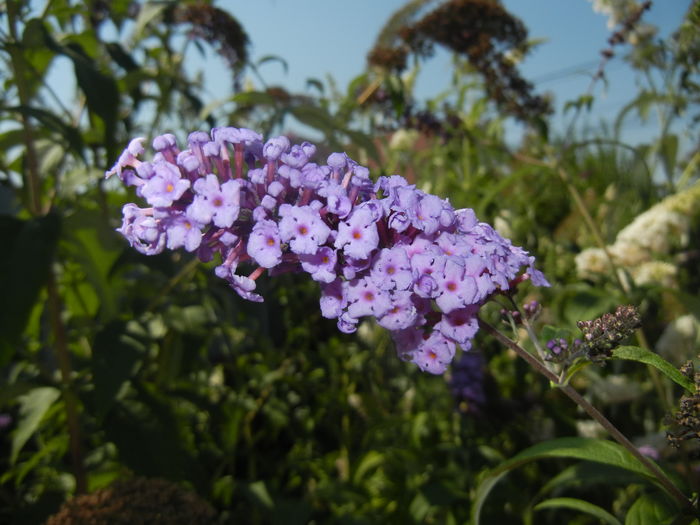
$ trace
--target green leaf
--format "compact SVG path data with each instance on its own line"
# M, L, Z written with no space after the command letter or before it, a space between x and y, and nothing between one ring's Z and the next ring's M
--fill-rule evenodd
M578 111L582 109L589 111L592 107L594 100L594 96L587 94L585 94L580 96L574 100L567 101L564 106L563 111L565 113L572 108Z
M363 148L367 153L367 155L373 159L379 164L381 163L381 157L378 151L374 140L365 133L349 130L343 130L343 132L352 142L355 146Z
M196 487L203 483L204 477L202 465L197 459L191 422L188 417L178 417L177 408L182 406L182 399L162 394L150 385L144 385L132 381L139 398L131 398L117 401L104 419L103 426L107 439L116 445L121 463L138 474L150 477L164 477L175 480L187 480Z
M595 486L616 485L623 486L632 484L637 481L637 476L629 471L612 466L589 462L581 462L572 465L563 470L555 476L547 480L540 490L539 493L541 497L550 492L556 490L561 491L565 489L585 489Z
M60 396L60 391L52 387L40 387L32 390L28 393L20 398L20 402L19 423L13 434L10 458L10 463L14 464L20 451L34 432L37 430L42 419L51 406Z
M94 391L95 401L98 412L104 414L113 404L121 387L131 376L141 354L145 349L126 333L126 324L122 322L112 322L98 332L93 343L92 369L94 378L95 389Z
M146 27L154 21L158 19L164 11L168 8L170 4L166 2L147 2L140 6L138 17L135 22L135 26L133 32L133 39L137 41L147 36L145 33Z
M107 154L109 158L114 157L115 137L118 115L118 108L120 97L118 85L111 73L105 71L101 71L97 63L88 55L80 44L76 42L69 42L64 49L64 54L73 62L75 74L78 85L85 95L88 110L101 119L104 125L104 135L103 139L107 148Z
M14 106L10 107L0 107L0 111L17 112L25 116L34 118L47 128L52 130L62 139L66 141L69 148L81 159L85 162L84 151L84 144L82 136L77 128L69 124L67 124L56 115L43 109L29 106Z
M320 94L323 95L325 91L324 84L319 80L315 78L307 78L306 81L306 87L307 89L312 88L314 88L319 91Z
M254 91L249 91L233 95L230 100L239 105L248 106L256 106L260 105L267 106L274 106L276 102L275 97L266 92Z
M564 384L568 384L571 380L575 374L591 365L593 363L590 361L582 358L576 360L566 371L566 375L563 382Z
M307 104L301 105L290 107L290 111L293 116L302 123L314 128L320 130L329 135L331 135L336 127L332 117L325 109L315 106Z
M362 485L363 479L369 471L383 464L385 460L384 455L376 451L370 451L360 460L353 476L353 482L359 486Z
M288 72L288 64L282 57L275 55L265 55L259 59L256 63L256 67L259 67L266 63L273 62L278 62L282 67L285 74L289 73Z
M694 392L695 388L693 382L672 365L657 354L643 348L634 346L623 346L613 350L613 358L635 361L647 364L656 368L670 379L681 386L689 392Z
M5 216L0 217L0 236L3 240L3 251L0 260L0 287L2 299L0 303L0 366L10 360L14 351L14 346L23 332L42 289L46 285L59 231L59 217L52 214L41 218L25 221Z
M655 479L644 466L625 449L620 445L611 441L583 438L561 438L540 443L521 452L509 460L503 463L488 473L477 489L476 497L472 510L472 522L478 525L482 506L491 490L508 472L522 465L539 459L550 458L567 458L591 461L618 467L628 470L648 480L655 481Z
M248 485L248 490L254 502L255 502L265 509L270 510L274 507L274 503L265 484L265 482L261 480L262 481L253 482Z
M621 525L620 521L601 507L576 498L561 497L559 498L553 498L542 502L535 506L534 510L538 510L558 508L566 508L580 511L599 519L603 523L607 523L611 525Z
M662 136L659 140L658 146L659 154L664 165L664 167L668 176L672 176L674 173L676 168L679 145L678 135L668 133Z
M652 494L644 494L637 499L632 505L628 511L625 521L625 525L666 525L671 523L678 515L678 511L661 492L656 492Z
M117 302L120 290L110 281L109 276L115 262L123 250L120 240L98 209L90 209L86 205L65 218L61 248L71 261L78 263L85 276L85 282L90 285L99 298L100 316L103 320L108 321L116 317L119 313Z

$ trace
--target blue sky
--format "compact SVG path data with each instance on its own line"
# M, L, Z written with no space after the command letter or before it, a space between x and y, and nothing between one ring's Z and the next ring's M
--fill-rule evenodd
M306 89L306 79L312 77L322 79L331 74L341 88L364 70L366 55L380 29L391 14L404 4L406 0L355 0L351 3L332 0L257 0L253 2L219 0L216 5L231 12L243 25L251 39L251 56L255 59L268 55L278 55L288 63L288 73L277 63L271 62L261 67L261 72L268 84L279 84L291 91L301 92ZM547 41L533 51L521 65L522 74L535 83L538 90L553 92L559 108L566 101L585 93L590 83L590 75L595 71L609 34L606 16L594 13L588 0L503 0L505 7L524 22L531 38L543 38ZM634 75L618 57L607 65L606 72L610 81L608 86L597 85L594 110L589 120L593 122L616 113L634 94ZM677 27L692 0L655 0L652 9L645 14L644 20L659 27L662 37ZM417 93L421 98L436 95L448 85L450 73L448 53L441 53L427 64L419 78ZM220 67L213 60L207 74L213 97L224 97L229 77L224 73L219 77ZM589 66L576 73L576 67L583 64Z

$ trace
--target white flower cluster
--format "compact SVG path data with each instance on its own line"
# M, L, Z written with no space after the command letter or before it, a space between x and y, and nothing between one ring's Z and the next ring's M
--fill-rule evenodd
M687 247L693 218L700 215L700 182L684 191L669 196L638 216L627 226L619 232L614 243L606 248L615 266L628 272L637 285L656 284L670 287L674 286L678 268L664 259L675 251ZM610 272L610 263L604 250L600 248L587 248L576 256L577 273L583 278L594 278Z
M635 13L640 9L640 3L635 0L589 0L592 4L592 8L594 12L602 14L608 17L607 26L611 31ZM649 24L641 23L637 23L632 31L627 34L627 41L632 45L636 45L641 41L654 35L656 31L655 27Z

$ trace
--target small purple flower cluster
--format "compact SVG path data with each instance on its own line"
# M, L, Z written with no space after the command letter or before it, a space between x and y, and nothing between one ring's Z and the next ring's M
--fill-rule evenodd
M305 272L322 287L320 306L323 317L337 319L338 328L347 334L355 331L360 318L370 316L392 333L399 356L434 374L442 373L453 358L457 344L467 351L478 328L476 316L481 305L495 292L510 289L513 280L529 279L536 285L549 285L543 275L533 267L534 258L502 237L489 225L478 221L471 209L455 210L447 201L423 192L397 174L371 182L368 170L341 153L332 153L324 165L311 162L316 147L308 142L293 146L284 135L266 140L252 130L225 127L212 129L211 135L200 131L189 134L187 149L179 150L174 135L161 135L152 142L155 154L150 162L137 158L144 153L143 139L133 139L107 176L115 174L150 205L146 208L125 204L120 231L138 251L148 255L179 248L196 253L202 261L221 260L215 272L246 300L263 301L256 290L256 280L267 270L272 275L287 271ZM238 271L243 264L253 265L247 276Z

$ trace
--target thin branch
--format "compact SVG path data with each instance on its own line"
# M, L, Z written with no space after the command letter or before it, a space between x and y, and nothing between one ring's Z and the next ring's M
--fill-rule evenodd
M625 448L639 461L644 465L672 497L676 499L682 507L694 515L698 515L698 511L693 504L675 485L658 466L640 452L606 417L569 385L561 383L558 376L552 372L531 354L515 342L499 332L495 327L480 319L479 324L480 328L496 338L500 342L515 351L517 355L526 361L536 370L547 378L598 423L619 443Z
M83 458L82 439L78 413L78 401L72 386L72 370L65 328L62 317L62 306L53 268L50 270L47 288L48 300L52 330L54 337L54 348L57 358L61 375L61 382L68 428L69 446L76 485L76 491L78 494L87 492L87 481Z

